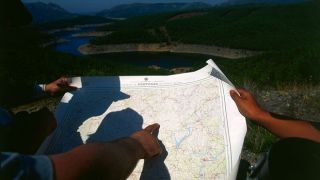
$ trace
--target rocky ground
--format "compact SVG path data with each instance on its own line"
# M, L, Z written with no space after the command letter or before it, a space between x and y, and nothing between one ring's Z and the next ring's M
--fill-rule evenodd
M278 90L272 89L257 89L253 88L253 92L256 94L257 100L261 105L264 108L271 112L295 118L296 119L305 120L315 122L320 122L320 86L308 86L310 87L302 86L296 86L292 86L284 87Z
M10 110L15 113L22 111L33 112L35 112L41 109L46 107L47 108L52 112L54 112L61 99L61 96L57 96L59 97L51 97L38 100L27 104L16 107Z

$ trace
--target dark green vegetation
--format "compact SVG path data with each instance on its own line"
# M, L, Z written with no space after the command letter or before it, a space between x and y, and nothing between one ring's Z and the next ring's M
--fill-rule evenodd
M277 137L276 136L272 134L263 127L253 123L252 121L248 120L247 121L247 133L245 139L244 145L244 149L248 150L253 153L258 154L264 152L265 152L277 141Z
M148 16L138 17L119 22L99 29L102 30L115 31L109 36L92 40L92 44L134 43L141 42L185 43L198 44L215 45L225 47L264 51L264 54L254 57L241 59L234 61L219 61L218 63L230 78L240 86L245 81L249 81L260 86L273 86L291 83L313 83L318 84L320 81L320 74L318 70L320 63L320 25L318 20L320 19L320 4L317 2L305 2L305 3L286 5L263 5L226 7L214 8L208 11L201 11L198 14L189 12L183 13L186 17L182 18L181 13L172 13Z
M196 2L192 3L141 3L125 4L116 6L110 9L107 9L100 12L95 15L99 16L117 18L126 18L138 16L154 14L168 12L173 12L189 10L194 9L192 10L199 9L207 9L211 7L211 5L205 3L199 2Z
M102 17L96 16L86 16L82 15L84 16L78 16L74 18L65 19L51 22L43 23L36 26L42 30L46 30L57 29L73 27L77 25L84 25L95 24L110 23L116 21Z
M215 45L233 48L238 48L256 50L276 50L283 48L303 47L303 46L315 41L315 38L319 38L319 31L320 26L318 22L320 14L320 7L318 3L312 2L307 3L288 5L243 6L215 8L198 15L194 12L174 13L133 18L102 28L102 29L115 31L114 34L103 39L97 39L96 44L109 43L113 43L112 38L118 37L118 33L121 33L123 42L131 42L131 32L133 32L145 30L145 35L154 36L154 41L157 42L158 33L152 33L164 27L170 36L172 41L184 43L194 43L211 45ZM178 18L182 15L188 16Z

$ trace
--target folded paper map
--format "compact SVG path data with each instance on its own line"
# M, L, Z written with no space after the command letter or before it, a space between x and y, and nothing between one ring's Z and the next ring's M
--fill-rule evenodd
M66 93L57 108L56 115L58 126L54 133L43 143L38 152L40 154L52 154L66 152L81 144L99 141L109 142L132 134L153 123L157 123L161 125L158 135L163 151L162 155L149 160L140 160L133 172L127 179L235 179L237 171L246 130L245 118L239 113L235 104L228 93L234 87L212 60L207 60L208 65L198 71L170 76L130 76L108 77L82 77L72 78L72 85L77 86L78 90L70 93Z

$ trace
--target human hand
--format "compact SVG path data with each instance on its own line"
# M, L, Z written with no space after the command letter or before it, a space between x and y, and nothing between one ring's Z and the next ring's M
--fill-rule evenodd
M52 95L56 95L62 93L69 92L67 91L72 91L77 89L76 87L70 86L70 83L69 83L67 78L66 77L62 77L58 79L57 80L50 83L46 85L44 91L49 94Z
M235 102L237 106L240 113L244 116L254 121L259 121L261 120L268 115L268 112L261 108L256 101L254 96L249 91L242 89L237 89L240 94L240 97L235 90L231 90L230 93L230 94L232 98Z
M158 124L153 124L148 126L144 129L135 133L132 135L130 137L138 142L142 147L144 152L142 153L144 154L143 158L145 159L153 157L161 154L162 150L159 144L158 140L154 135L154 134L160 127L160 125Z

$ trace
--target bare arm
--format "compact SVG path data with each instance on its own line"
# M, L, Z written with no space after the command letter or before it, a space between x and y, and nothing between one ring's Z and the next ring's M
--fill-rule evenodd
M158 123L150 126L145 129L134 134L128 138L123 139L110 143L93 143L82 145L66 153L51 156L55 172L55 178L58 179L126 179L134 168L139 159L146 158L150 158L161 153L161 150L157 140L152 134L153 131L159 128Z
M241 114L250 119L256 122L261 125L267 129L272 133L281 138L297 137L312 140L320 143L320 131L313 127L309 122L296 120L285 120L274 116L270 113L260 107L257 103L253 95L249 92L243 89L239 89L240 96L234 91L230 91L231 96L235 102Z

